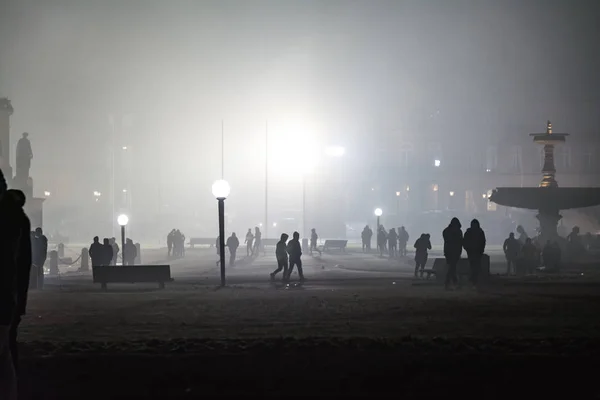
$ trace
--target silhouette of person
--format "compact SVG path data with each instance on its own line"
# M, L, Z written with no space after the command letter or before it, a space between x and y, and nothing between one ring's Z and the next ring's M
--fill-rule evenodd
M516 266L517 261L521 248L519 241L515 237L512 231L504 242L503 249L507 263L507 276L511 275L511 270L514 270L514 274L517 275Z
M252 233L251 228L249 228L245 238L245 240L247 251L247 256L251 256L253 249L254 236Z
M239 246L239 240L236 235L234 231L232 234L227 240L226 246L229 248L230 256L230 260L229 265L234 267L235 263L237 249Z
M167 235L167 243L168 253L168 257L170 257L172 253L174 238L175 233L175 229L171 229L173 230Z
M423 277L423 273L428 259L428 251L432 248L429 234L422 234L419 239L417 239L414 245L415 250L415 277L417 277L420 268L420 276Z
M105 259L105 254L106 252L103 245L99 242L99 238L100 237L96 236L93 238L93 242L90 246L88 252L92 262L92 267L104 265ZM112 247L111 250L112 252ZM112 254L111 257L112 259Z
M443 233L444 245L444 255L448 268L445 281L445 288L450 289L451 282L454 286L458 286L457 270L457 266L462 254L463 238L460 221L455 216L451 221L448 227L444 229Z
M481 262L485 251L486 239L484 231L481 229L479 221L476 219L472 219L470 227L465 231L463 242L464 249L466 250L470 266L470 278L472 285L477 285L479 275L481 268Z
M254 242L254 248L252 254L254 256L258 256L261 249L262 243L261 238L262 240L262 234L259 228L260 227L255 227Z
M371 251L371 241L373 234L373 232L367 224L361 233L362 245L362 249L364 253L366 251L369 252Z
M388 234L387 241L388 239L389 254L390 258L395 258L397 255L397 248L398 236L396 233L395 228L391 228L391 229Z
M216 263L218 266L220 263L220 256L221 252L220 243L220 234L216 239L216 248L217 254L219 257Z
M113 252L114 246L110 241L108 238L104 238L103 241L103 254L102 265L105 266L115 265L115 257Z
M21 237L23 233L29 238L29 232L20 232L23 225L22 208L17 200L15 195L8 193L4 177L0 172L0 300L0 399L17 399L17 385L15 369L11 354L11 326L19 308L19 280L19 251L21 243ZM24 251L32 252L30 247Z
M377 236L377 245L380 253L380 257L383 257L383 253L385 249L386 245L387 236L384 228L381 224L378 229Z
M280 241L276 244L276 249L277 269L273 271L270 275L271 281L275 280L276 274L283 271L283 280L285 280L287 276L288 272L288 256L286 248L287 246L287 241L289 237L287 234L283 233L281 236Z
M313 251L313 250L318 252L320 256L321 255L322 255L321 251L319 250L317 245L318 237L315 227L311 229L310 244L310 248L309 246L310 251L310 255L312 255Z
M18 328L22 318L26 313L27 300L32 262L32 248L30 232L31 228L30 222L23 209L26 199L25 194L19 190L8 190L6 194L11 196L14 203L14 211L20 225L20 238L17 252L17 307L11 325L9 336L9 343L11 355L15 371L18 372L18 346L17 342Z
M38 268L36 268L38 276L36 278L39 282L43 279L44 271L44 265L46 261L48 252L48 241L47 237L43 233L42 228L38 227L35 231L32 238L32 259L33 263Z
M132 240L128 238L125 243L125 247L123 250L123 257L124 261L123 265L135 265L135 259L137 256L137 249L135 245Z
M29 171L31 166L31 162L33 155L31 144L28 138L29 133L24 132L21 139L17 142L16 155L16 171L15 175L24 182L28 179L29 175Z
M109 242L112 247L112 257L110 266L111 265L117 265L118 256L120 249L115 238L113 237L112 237Z
M304 281L305 279L303 274L302 263L301 259L302 251L301 245L299 239L300 235L296 230L293 234L293 239L288 242L286 249L289 255L289 266L288 273L286 277L286 281L290 281L289 280L293 271L294 266L297 266L300 281Z
M399 250L400 256L404 256L403 257L407 256L407 244L410 238L409 235L404 226L400 226L398 234Z

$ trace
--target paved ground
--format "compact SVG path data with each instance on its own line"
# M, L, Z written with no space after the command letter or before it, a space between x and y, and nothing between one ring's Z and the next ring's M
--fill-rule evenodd
M517 395L553 398L557 395L586 398L599 394L593 373L600 364L600 277L596 263L558 275L507 278L494 275L505 270L501 256L493 253L492 278L481 288L447 292L433 282L414 278L410 260L392 261L366 254L328 255L318 258L305 257L306 282L303 286L272 284L267 275L274 267L272 255L239 261L235 267L227 269L228 288L218 289L219 271L212 249L188 251L186 259L170 261L175 280L164 291L151 284L111 285L107 293L91 283L91 276L64 267L60 278L49 278L44 292L31 292L29 313L22 325L24 398L81 398L82 389L86 398L192 398L206 394L249 395L363 395L371 397L391 394L411 398L422 396L446 396L459 392L462 397L504 398ZM164 263L164 250L145 251L145 262ZM468 382L474 382L474 391L469 392Z

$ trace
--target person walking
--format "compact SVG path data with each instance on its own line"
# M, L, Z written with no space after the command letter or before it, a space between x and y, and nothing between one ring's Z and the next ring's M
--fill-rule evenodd
M301 259L302 251L301 245L299 239L300 236L298 232L293 232L293 239L289 241L286 249L289 255L289 267L287 276L285 281L289 281L290 278L293 271L294 266L297 266L300 281L304 281L305 279L303 274L302 263Z
M274 281L276 276L278 272L283 272L283 280L285 280L287 276L288 272L288 254L286 249L287 245L287 241L290 236L284 233L282 233L279 241L276 246L277 269L273 271L270 275L271 281Z
M252 233L251 228L249 228L245 238L245 242L247 250L247 257L251 256L252 254L254 238L254 236Z
M232 268L235 265L236 255L237 250L240 244L235 232L233 232L231 236L227 239L226 246L228 247L230 254L230 259L229 264Z
M429 234L422 234L419 239L418 238L414 245L415 251L415 277L417 277L420 268L420 276L423 277L424 270L428 259L428 251L432 248Z

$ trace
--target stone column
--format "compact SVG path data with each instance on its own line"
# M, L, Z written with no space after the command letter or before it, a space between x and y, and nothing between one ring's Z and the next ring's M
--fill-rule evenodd
M0 98L0 167L3 172L8 185L11 186L12 179L13 175L11 166L10 165L10 117L13 112L13 108L9 99L5 98Z

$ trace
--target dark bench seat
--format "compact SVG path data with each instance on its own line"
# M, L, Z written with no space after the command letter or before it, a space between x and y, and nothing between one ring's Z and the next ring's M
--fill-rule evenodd
M96 266L92 267L93 275L93 282L102 284L102 289L107 289L107 283L140 283L153 282L159 284L159 288L164 289L165 283L173 280L170 273L170 265L134 265L130 266Z

